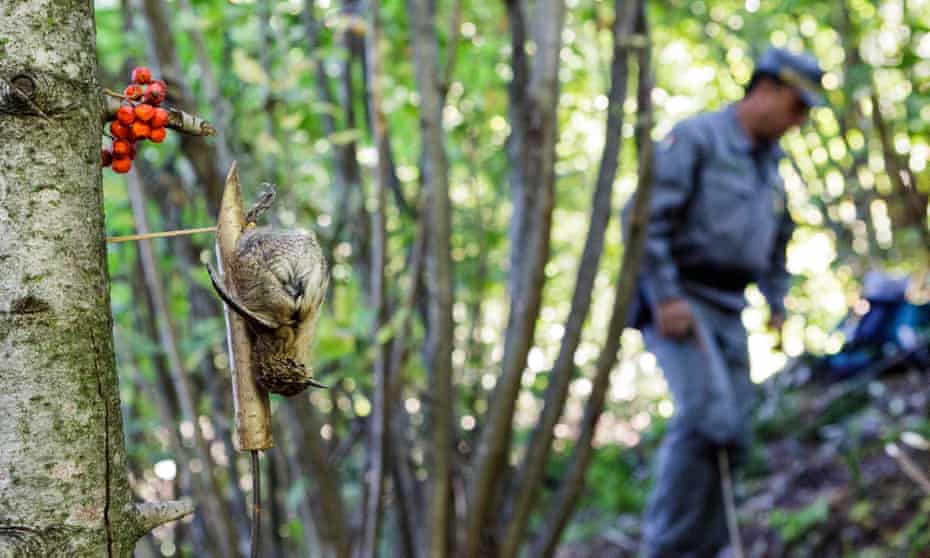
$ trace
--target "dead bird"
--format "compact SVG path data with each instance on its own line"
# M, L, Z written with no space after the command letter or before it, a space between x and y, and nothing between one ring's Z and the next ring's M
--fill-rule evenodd
M244 233L237 243L235 259L225 271L232 279L236 296L227 290L211 266L206 265L214 288L226 304L244 319L253 335L252 362L258 385L269 392L290 396L298 394L309 386L326 387L314 380L308 360L317 320L329 281L326 259L314 234L307 230L275 230L263 228L252 228Z

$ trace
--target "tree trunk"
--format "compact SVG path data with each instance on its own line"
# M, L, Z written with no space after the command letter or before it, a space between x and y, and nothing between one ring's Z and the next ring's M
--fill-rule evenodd
M410 460L412 442L409 438L410 416L401 401L406 381L404 373L406 362L411 352L411 327L417 302L421 295L422 277L428 233L427 215L421 213L417 227L416 240L409 249L408 264L410 279L410 286L397 311L404 315L392 341L387 398L392 409L390 418L391 440L391 476L397 503L400 545L404 550L403 556L410 558L420 558L426 555L425 546L420 542L425 529L423 518L425 513L421 505L416 482Z
M526 36L522 3L517 0L508 0L507 5L511 21L514 76L510 88L512 134L509 139L513 209L510 234L511 250L510 288L511 306L505 337L502 370L487 414L488 418L477 446L472 485L470 489L465 556L475 558L479 555L480 539L489 535L494 522L498 482L507 465L506 460L512 429L512 420L522 375L533 339L541 304L545 268L549 258L551 222L554 198L558 98L559 94L558 69L565 9L564 1L550 0L537 2L532 37L537 47L531 73L525 50Z
M348 143L340 151L336 161L345 180L346 193L342 197L342 204L338 210L334 230L334 238L347 237L352 245L353 265L357 270L363 290L370 292L371 241L370 222L365 200L367 196L362 179L362 170L358 161L358 144L353 141ZM363 68L361 81L366 82L365 42L363 36L350 29L343 31L343 42L346 53L344 63L340 64L339 99L345 120L344 124L345 130L355 130L358 125L355 108L357 90L355 80L354 63L361 61ZM344 0L343 14L348 17L362 17L364 10L359 6L360 0ZM367 91L363 82L362 90Z
M182 503L133 505L127 478L126 456L112 341L108 275L105 252L100 161L102 104L96 81L94 5L88 1L6 0L0 6L0 135L4 140L4 164L0 169L0 294L0 403L6 427L0 431L0 555L16 557L77 556L131 557L136 540L155 524L188 511Z
M432 444L431 489L429 520L430 539L428 556L442 558L448 554L451 513L451 464L453 441L452 351L453 345L453 271L451 253L451 213L449 193L448 166L443 140L442 114L443 102L439 84L438 39L433 15L426 0L409 0L408 5L413 18L411 37L414 52L416 76L420 98L420 122L423 151L421 161L423 180L428 193L431 237L427 243L429 247L429 289L431 333L427 351L432 396L429 408Z
M378 0L368 0L367 5L369 27L365 37L366 71L370 89L369 98L373 139L378 148L377 174L374 178L375 202L371 220L370 303L375 313L371 337L376 346L371 415L368 422L369 434L367 477L365 485L366 500L359 554L360 558L374 558L377 554L378 542L383 511L383 499L389 429L388 422L390 411L387 406L387 368L390 359L388 343L379 339L379 332L388 322L386 298L385 267L387 257L386 226L386 190L390 177L386 123L386 117L383 111L381 83L383 72L380 51L380 8Z
M313 508L315 524L322 544L323 556L337 558L349 558L350 552L349 530L346 521L345 505L340 490L342 483L340 472L327 454L325 441L320 434L322 423L305 394L293 398L280 407L287 415L287 422L291 427L295 457L310 480L305 491L307 500L315 503Z
M332 252L332 246L343 239L342 231L348 226L350 202L357 189L361 190L359 175L361 174L356 155L356 142L354 139L343 144L334 142L333 149L331 178L332 206L336 217L331 236L322 240L328 247L326 253ZM326 72L322 57L319 53L321 46L319 34L320 25L315 14L315 0L306 0L302 16L308 52L314 71L317 101L335 109L339 106L330 86L330 80ZM333 113L329 111L322 111L320 117L324 131L329 137L341 130ZM351 125L353 95L349 95L347 104L344 98L346 127ZM340 60L340 73L344 75L351 72L346 68L352 60ZM346 57L351 55L347 48Z
M168 85L168 100L182 110L196 114L196 104L191 90L184 77L175 47L172 28L169 17L170 11L164 0L142 0L142 6L146 16L151 44L157 64L157 70L153 69ZM216 151L203 137L180 135L182 150L194 169L198 182L204 190L206 196L208 209L211 215L216 215L225 183L223 177L228 169L219 169Z
M894 188L894 191L903 207L901 211L904 223L917 229L922 240L923 255L926 261L928 247L930 247L930 230L926 227L927 217L927 195L920 192L916 189L916 182L906 162L902 160L894 150L892 133L882 113L881 102L878 91L879 85L874 82L871 98L873 124L878 135L886 172Z
M210 59L205 39L202 30L196 25L191 25L183 31L189 37L196 54L196 58L200 73L199 82L212 110L211 120L215 123L217 131L216 137L214 142L216 151L216 161L219 168L224 170L229 168L233 161L228 134L233 133L231 114L231 107L229 101L223 96ZM191 21L196 21L197 15L190 0L180 0L178 4L183 15Z

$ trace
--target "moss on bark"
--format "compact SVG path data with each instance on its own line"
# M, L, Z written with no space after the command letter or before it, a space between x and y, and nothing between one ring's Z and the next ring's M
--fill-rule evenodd
M95 27L92 1L23 0L4 2L0 12L0 50L0 137L4 137L4 159L0 167L0 257L4 271L0 276L0 403L7 428L0 431L0 556L131 556L139 528L128 485L113 348L104 237L100 156L102 107L96 84ZM19 84L41 113L19 107L10 96L10 84Z

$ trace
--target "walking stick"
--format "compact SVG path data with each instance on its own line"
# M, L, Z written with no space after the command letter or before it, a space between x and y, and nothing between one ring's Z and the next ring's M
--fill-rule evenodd
M725 447L718 448L718 463L721 479L721 484L728 530L732 547L736 558L744 558L744 553L740 537L737 520L737 515L734 497L733 485L730 470L728 452Z

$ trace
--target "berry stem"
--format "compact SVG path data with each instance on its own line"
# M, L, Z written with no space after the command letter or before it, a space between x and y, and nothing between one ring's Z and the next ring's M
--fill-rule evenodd
M110 97L117 98L130 103L135 103L123 94L114 91L107 88L103 88L102 92L105 96ZM112 103L107 102L108 107Z
M166 127L184 134L199 136L211 136L217 133L211 123L197 116L185 112L173 107L162 106L169 114L169 119ZM128 99L123 95L108 89L102 89L102 95L104 104L101 117L104 123L114 119L117 111L127 102L134 106L140 103Z

